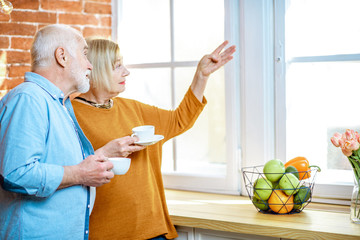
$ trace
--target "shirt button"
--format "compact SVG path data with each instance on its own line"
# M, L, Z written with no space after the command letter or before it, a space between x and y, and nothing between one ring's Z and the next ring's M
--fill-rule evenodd
M86 230L85 233L88 234L88 230Z
M90 204L86 207L90 208Z

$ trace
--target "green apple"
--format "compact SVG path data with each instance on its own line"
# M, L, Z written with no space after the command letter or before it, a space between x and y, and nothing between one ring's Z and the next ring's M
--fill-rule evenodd
M255 197L253 197L252 200L252 202L254 205L255 206L259 209L265 211L267 211L269 208L269 206L266 200L261 200Z
M293 209L296 210L301 210L305 207L306 203L303 204L299 203L294 203L294 205Z
M256 180L254 184L254 196L259 199L264 201L268 199L270 196L271 195L273 186L271 182L268 180L264 178L260 178Z
M298 192L294 197L294 203L306 203L306 201L308 201L310 197L311 193L311 192L310 188L305 186L301 186Z
M300 188L299 183L300 183L299 179L293 174L291 173L287 173L283 175L280 180L279 183L280 188L284 191L285 194L289 196L298 192Z
M299 180L299 173L295 167L293 166L288 166L287 168L286 166L285 172L287 173L291 173L294 174Z
M274 160L269 160L264 166L263 170L266 177L266 178L272 182L276 182L277 181L282 177L285 172L285 167L282 161L278 159L272 159Z

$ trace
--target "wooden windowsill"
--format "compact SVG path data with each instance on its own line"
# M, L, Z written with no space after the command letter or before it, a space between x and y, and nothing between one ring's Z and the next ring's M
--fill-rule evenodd
M265 214L258 212L247 197L228 195L214 194L174 190L166 190L166 196L169 212L174 225L223 231L274 237L292 239L332 239L336 240L341 239L360 239L360 225L351 222L349 216L349 206L310 203L301 213L283 215Z

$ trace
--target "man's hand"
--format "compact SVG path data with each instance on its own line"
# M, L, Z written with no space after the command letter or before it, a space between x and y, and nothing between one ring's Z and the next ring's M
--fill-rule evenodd
M64 166L64 174L63 179L58 189L59 189L75 185L81 185L97 187L110 182L110 179L114 178L114 173L110 170L113 168L113 164L109 161L103 156L91 155L85 159L80 163L76 165L70 166Z

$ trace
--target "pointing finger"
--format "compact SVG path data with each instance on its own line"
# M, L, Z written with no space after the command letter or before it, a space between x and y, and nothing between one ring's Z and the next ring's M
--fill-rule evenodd
M212 53L213 54L220 54L220 53L228 43L227 39L226 41L225 41L215 49Z

